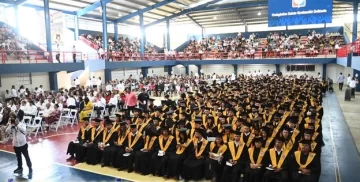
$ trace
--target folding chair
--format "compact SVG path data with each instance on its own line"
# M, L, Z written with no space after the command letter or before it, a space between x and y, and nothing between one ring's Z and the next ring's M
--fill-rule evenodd
M77 116L78 110L76 109L71 109L69 115L70 120L71 124L72 127L74 124L78 124L78 121Z
M42 118L40 117L35 117L34 120L33 120L28 124L27 125L27 129L26 129L28 132L28 136L29 136L34 133L36 138L38 133L38 132L41 127L42 129L41 124L41 122ZM42 135L44 135L43 128L41 131ZM35 121L39 121L38 123Z
M28 124L30 124L32 120L32 117L30 116L24 116L21 122L27 125Z
M44 113L44 111L38 111L38 112L37 116L40 117L42 117Z
M64 125L66 125L69 123L66 121L70 120L71 123L71 117L72 119L71 113L71 109L65 108L64 108L62 112L61 113L61 114L60 118L64 119Z

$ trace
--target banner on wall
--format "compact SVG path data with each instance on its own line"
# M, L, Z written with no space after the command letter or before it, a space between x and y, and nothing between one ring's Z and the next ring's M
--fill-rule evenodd
M332 23L332 18L333 0L268 0L268 26L271 27L293 25L317 24L326 23Z

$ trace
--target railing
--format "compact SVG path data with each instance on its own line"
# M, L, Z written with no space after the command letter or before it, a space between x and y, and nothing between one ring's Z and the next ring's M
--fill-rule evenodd
M31 50L27 51L9 50L0 50L0 55L1 63L4 64L18 64L39 63L53 63L51 62L57 63L55 62L64 63L72 62L74 61L73 57L75 53L75 58L76 62L80 62L83 60L81 52L67 52L63 51L61 52L54 52L50 53L42 51L37 51Z
M337 53L337 57L347 57L348 55L349 54L356 53L360 54L360 39L355 40L357 41L348 44L344 46L339 49L338 49Z
M88 45L94 49L97 50L99 49L99 46L95 44L89 40L82 36L79 36L79 40L81 40Z
M0 58L2 64L41 63L67 63L74 62L73 56L75 55L76 62L91 60L105 60L113 62L142 61L176 60L215 60L238 59L299 59L336 57L334 49L325 49L321 51L312 50L290 51L259 51L252 53L231 52L229 53L222 52L218 53L213 52L195 53L176 53L172 54L156 53L146 53L142 54L138 53L128 53L114 52L101 54L97 53L68 52L64 51L59 52L55 51L51 53L43 51L11 51L0 50Z

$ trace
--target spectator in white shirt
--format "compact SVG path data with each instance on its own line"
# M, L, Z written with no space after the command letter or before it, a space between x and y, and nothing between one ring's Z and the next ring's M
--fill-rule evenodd
M97 113L97 117L99 118L101 114L101 111L104 110L105 106L106 108L106 101L100 93L98 96L99 97L95 99L96 103L95 101L95 105L94 109Z
M102 81L100 76L97 81L97 88L101 89Z
M93 89L96 89L97 87L97 80L94 75L92 79L91 78L91 83L93 87Z
M34 117L37 115L38 109L34 102L32 101L29 102L29 108L28 106L26 111L24 111L25 115L31 116Z
M108 82L108 84L106 86L106 91L112 91L113 89L111 83L112 82Z
M75 79L75 85L76 87L80 87L80 81L78 77Z
M44 85L40 85L38 89L39 93L43 94L44 93L43 86Z
M350 83L352 79L351 75L349 74L348 73L347 83L348 87L350 87Z
M125 88L123 81L119 81L121 82L118 84L116 85L118 86L116 86L119 92L124 92Z
M18 93L17 90L16 90L14 85L12 85L11 92L12 99L13 98L17 98L18 97Z
M51 104L50 103L46 104L46 108L45 106L43 117L49 117L50 115L53 111L52 107L51 109Z
M355 98L355 92L356 82L354 77L353 77L350 82L349 86L351 89L351 94L352 98Z
M21 85L19 90L19 94L22 95L24 95L25 91L24 87L25 86Z
M10 94L9 90L6 90L5 93L5 101L7 102L12 99L11 92Z
M67 108L72 109L76 109L76 101L74 97L72 96L74 95L70 95L67 99L66 102Z
M267 75L270 76L272 75L270 71L269 69Z
M117 96L113 93L112 92L111 97L107 105L106 104L106 108L108 108L108 112L110 116L111 115L112 109L117 106L118 102L118 100Z

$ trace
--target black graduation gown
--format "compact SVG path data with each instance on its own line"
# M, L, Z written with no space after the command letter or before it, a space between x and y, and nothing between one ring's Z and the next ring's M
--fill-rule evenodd
M128 135L128 131L125 131L127 132L122 135L119 132L118 135L118 141L117 145L114 145L115 149L116 147L116 154L115 152L114 157L112 163L112 164L114 168L121 168L122 161L121 160L122 156L125 152L125 146L127 146L128 138L127 139ZM124 137L125 137L125 138L122 143L119 143L119 139Z
M95 129L95 132L93 144L89 145L88 148L86 160L86 163L91 165L95 165L100 163L102 158L101 151L98 147L98 143L102 141L103 137L103 128L100 128L97 132Z
M231 152L229 148L229 145L234 145L235 152L237 152L239 147L240 147L240 143L237 147L234 142L230 142L229 144L228 142L228 148L224 155L224 159L223 160L225 164L221 179L221 182L238 182L240 177L240 174L244 174L245 172L246 164L248 163L249 157L248 152L248 148L246 145L246 143L244 143L244 147L241 154L239 159L235 165L231 166L226 165L226 162L233 158Z
M208 156L205 160L205 179L208 180L216 179L218 182L221 178L221 174L224 166L222 161L214 160L209 157ZM217 153L219 151L220 147L216 145L215 146L211 152L213 153ZM222 151L222 153L226 152L227 151Z
M188 157L191 151L193 151L193 144L191 141L190 143L182 153L177 153L175 152L170 154L168 165L167 173L168 177L178 177L181 173L182 175L182 169L184 160ZM184 144L187 142L185 141L180 141L180 144ZM175 150L178 151L178 150L179 149Z
M274 180L275 179L279 182L288 182L289 180L288 170L289 166L289 156L291 155L290 151L289 153L284 161L282 165L282 170L279 172L272 171L270 170L266 170L264 174L262 182L270 182ZM264 159L266 160L264 168L265 167L269 167L271 164L270 152L269 151L266 155L268 156ZM278 163L279 161L281 156L283 152L282 152L278 155L276 151L275 150L276 155L276 159Z
M144 144L144 140L141 133L137 133L136 135L132 135L132 133L129 133L131 140L129 140L128 139L127 144L125 147L131 148L134 150L129 153L128 152L128 156L124 156L124 154L119 158L120 162L120 170L127 169L128 169L128 172L132 172L133 170L133 166L136 152L143 148ZM131 144L137 136L138 134L139 136L139 137L135 144L131 147L130 146ZM126 153L126 151L123 152Z
M157 142L155 143L157 143L155 151L152 156L151 163L152 164L154 168L153 175L163 176L168 174L165 173L168 171L166 171L168 164L169 159L171 154L175 152L176 146L176 139L174 136L168 148L166 149L165 154L164 156L158 156L158 153L161 149L160 145L160 141L161 137L158 137ZM167 142L168 142L169 138L165 140L164 138L162 139L163 146L164 148Z
M146 175L151 174L154 168L151 162L151 158L153 154L155 151L155 146L156 140L154 142L152 145L153 146L148 146L151 144L149 144L152 138L154 137L156 138L156 136L150 137L151 136L147 136L147 137L145 140L145 146L143 147L147 146L148 151L142 151L140 150L136 152L135 157L135 171L143 175Z
M118 137L117 135L118 131L117 133L116 131L112 133L110 132L106 135L112 134L111 135L110 138L106 143L103 141L105 144L110 146L106 146L102 152L102 161L104 166L110 166L110 165L114 160L116 154L116 150L117 148L114 144ZM103 134L105 135L105 133Z
M76 153L77 149L78 150L77 148L81 148L83 147L82 145L87 141L91 141L91 136L93 129L92 127L87 128L81 127L78 134L77 139L80 142L76 143L72 142L74 141L69 142L66 155L67 154L69 154L73 157L76 155L78 159L82 159L84 158L84 152L80 153ZM82 138L83 133L82 130L84 130L84 138ZM83 148L87 149L86 148L86 147ZM77 160L79 161L81 160Z
M294 155L291 159L292 179L293 182L316 182L320 174L320 165L319 154L316 154L312 161L306 167L307 170L308 168L311 172L310 175L304 175L297 172L300 170L298 170L300 166L297 161L296 158L295 153ZM305 164L309 156L310 155L314 155L310 153L307 155L306 155L299 151L300 155L300 162L301 164Z
M268 154L267 155L267 150L264 155L261 164L262 162L262 167L257 169L252 169L250 166L251 162L249 159L249 162L246 167L245 182L261 182L263 175L265 171L266 159L265 159ZM253 158L255 164L258 159L260 152L261 149L255 148L254 147ZM249 152L249 158L251 154Z
M195 154L196 147L194 147L194 149L184 162L183 166L183 170L182 173L183 173L182 177L186 180L190 179L195 180L199 180L203 178L204 176L204 169L205 159L208 155L209 148L210 144L204 138L204 141L197 143L197 150L199 151L203 144L203 142L207 142L207 143L204 150L201 155L202 158L198 159Z

